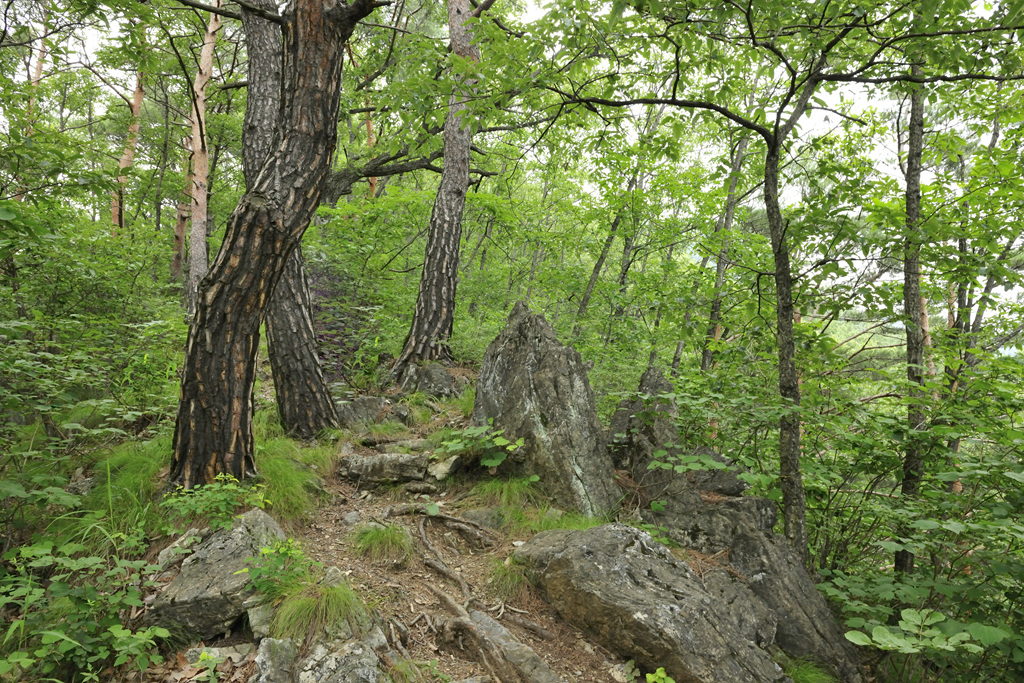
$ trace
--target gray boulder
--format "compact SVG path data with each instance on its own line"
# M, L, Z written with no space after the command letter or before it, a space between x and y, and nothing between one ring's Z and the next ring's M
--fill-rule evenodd
M692 570L644 532L621 524L612 524L581 531L560 530L541 533L516 551L516 557L531 566L528 573L563 619L595 635L607 648L651 671L661 666L677 681L708 683L773 683L790 681L757 642L771 641L773 626L769 618L759 622L735 599L732 605L716 600ZM747 627L737 629L737 624L746 618Z
M524 683L565 683L536 653L532 648L516 640L506 628L485 613L475 610L470 613L471 619L477 627L500 651L505 658L514 668Z
M473 418L480 425L492 419L494 428L504 430L504 435L511 440L524 439L524 445L506 461L509 469L539 476L542 485L552 497L575 507L586 515L601 515L615 509L620 493L614 483L613 465L604 444L603 430L597 416L594 397L581 357L577 351L560 343L551 325L541 316L532 314L521 301L513 307L505 328L486 350L477 384Z
M218 531L200 543L182 563L180 572L155 599L146 616L146 623L162 626L176 633L186 634L198 640L205 640L226 632L245 610L246 599L253 593L247 572L238 573L247 568L249 559L259 556L260 549L286 537L274 519L259 509L255 509L236 519L232 528Z
M255 660L256 672L247 683L293 683L295 663L297 655L297 649L294 643L288 639L281 639L263 638L260 642Z
M343 477L362 483L387 483L423 480L426 475L429 462L429 453L386 453L378 455L361 455L351 454L342 460L339 469L339 474Z
M377 396L356 396L347 400L341 401L338 406L339 422L340 426L345 429L353 429L375 424L380 417L387 403L387 399Z

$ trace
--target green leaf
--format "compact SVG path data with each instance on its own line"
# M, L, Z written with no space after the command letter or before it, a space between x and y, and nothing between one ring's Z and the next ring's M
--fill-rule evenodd
M873 647L874 645L870 637L863 633L858 631L849 631L845 633L846 639L857 645L867 647Z
M988 647L1010 637L1011 634L999 628L990 626L980 623L974 622L967 625L967 631L984 646Z

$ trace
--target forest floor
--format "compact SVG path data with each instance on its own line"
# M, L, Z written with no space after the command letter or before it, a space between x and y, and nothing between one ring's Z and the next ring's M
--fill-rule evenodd
M323 479L325 501L307 523L286 526L286 535L299 541L309 557L325 567L337 567L369 608L404 658L415 663L422 683L456 681L488 673L473 657L474 653L438 644L442 624L455 615L445 603L447 598L471 610L482 610L506 627L515 639L531 647L565 683L625 683L627 664L578 629L563 622L532 585L521 579L521 567L502 573L499 568L517 547L537 533L513 524L497 529L457 521L463 511L488 507L472 488L486 477L459 477L437 484L437 491L428 495L411 492L402 485L361 488L338 476L337 467ZM145 683L177 683L214 680L220 683L246 683L255 670L254 650L238 660L221 662L211 679L209 669L188 662L183 650L144 673L133 672L118 680ZM399 560L374 561L355 550L354 535L359 528L373 522L404 527L412 540L411 549ZM463 421L435 414L430 423L381 440L386 441L425 437L446 423L451 427ZM375 454L379 451L359 444L368 434L357 434L338 444L340 453ZM238 645L251 640L240 630L223 641L201 644L212 648ZM533 519L546 512L544 506L519 510ZM513 585L496 582L496 574L513 577ZM424 506L436 504L436 515L422 514Z

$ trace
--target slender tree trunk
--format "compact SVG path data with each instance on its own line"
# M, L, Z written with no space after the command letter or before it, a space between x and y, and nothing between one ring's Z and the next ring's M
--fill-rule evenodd
M609 232L597 261L593 269L577 310L577 324L573 334L579 334L579 322L586 313L590 303L594 289L599 278L621 222L624 211L621 207L616 213L609 228ZM636 188L639 177L638 171L631 178L627 186L626 193L630 193Z
M210 481L219 473L228 473L240 479L255 474L252 424L254 383L259 332L270 296L317 208L335 149L344 46L359 20L374 10L373 0L356 0L350 5L325 3L321 0L293 0L284 16L281 103L276 125L282 136L227 222L224 241L207 277L201 281L195 320L189 331L178 414L175 427L170 482L187 488Z
M764 196L775 266L774 275L776 289L777 337L779 364L779 389L784 411L780 419L780 481L783 497L785 535L806 565L808 539L806 525L806 507L800 465L800 389L795 357L795 346L793 318L794 310L789 249L779 201L779 165L780 141L769 141L765 159L765 179Z
M186 237L188 229L191 206L191 195L193 188L191 172L191 157L186 139L185 149L186 153L184 163L186 180L182 197L176 204L176 217L174 229L172 257L170 269L172 280L176 281L181 280L184 262Z
M701 372L707 372L714 365L714 348L721 336L721 308L726 270L728 261L729 241L728 233L732 230L736 206L738 202L737 189L749 137L745 134L737 143L733 153L730 181L726 201L725 209L720 221L717 223L715 233L726 232L725 242L718 252L716 262L716 276L712 304L709 316L708 340L703 350L701 364Z
M317 340L313 324L311 302L300 245L292 253L270 301L265 320L269 356L274 382L277 408L282 427L289 435L302 439L312 439L323 430L339 426L339 417L320 363ZM281 35L278 26L242 8L242 13L249 60L249 87L243 133L243 164L247 189L251 189L260 169L273 147L276 135L275 126L280 99L281 69ZM256 5L268 11L275 11L274 0L260 0Z
M127 169L132 166L137 146L140 124L141 109L145 95L143 70L138 70L136 80L136 85L132 99L129 104L131 117L124 149L118 164L117 188L112 192L111 203L111 219L116 233L124 230L124 197L128 179L125 174Z
M472 139L472 130L467 116L459 116L460 112L467 112L466 101L475 82L468 80L456 84L450 99L449 111L444 128L444 166L430 221L425 256L411 329L395 365L395 376L400 383L404 383L406 369L414 363L428 360L453 361L448 343L453 330L463 210L469 183L469 168ZM480 49L472 43L472 32L466 23L472 11L469 0L448 0L449 29L453 53L465 60L476 62L480 60Z
M164 120L163 124L164 134L161 150L161 160L159 169L154 208L155 232L160 233L162 226L162 215L163 203L162 188L169 159L170 139L171 124L170 123L170 108L166 88L162 83L161 90L163 97L163 106Z
M214 48L217 34L221 26L220 16L211 12L201 48L199 66L192 87L191 138L192 162L191 217L188 257L188 277L186 295L187 316L191 319L196 311L199 283L208 271L208 253L207 238L209 231L208 221L209 143L206 127L206 89L212 75ZM216 7L220 7L223 0L216 0Z
M905 440L901 494L903 498L912 498L918 494L923 473L924 445L918 437L925 422L924 397L924 337L923 333L919 259L923 236L921 225L921 181L924 127L924 96L922 87L912 85L906 172L906 234L904 244L904 285L903 289L904 321L906 333L906 371L910 388L908 392L907 419L908 436ZM895 570L900 573L913 571L915 555L907 550L900 550L895 553ZM912 75L921 75L921 68L915 65L912 69Z

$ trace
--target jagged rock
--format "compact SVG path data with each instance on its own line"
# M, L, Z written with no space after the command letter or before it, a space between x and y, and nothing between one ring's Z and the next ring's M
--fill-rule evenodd
M779 683L790 680L753 638L767 636L766 627L736 631L737 616L729 614L730 606L717 603L692 570L644 532L621 524L612 524L581 531L556 530L540 534L515 551L515 556L531 566L529 574L564 620L594 634L606 647L652 671L661 666L674 680L704 683Z
M205 530L193 529L188 530L166 548L160 551L158 555L156 564L160 566L160 570L164 571L180 560L186 555L191 553L195 545L203 540L204 536L208 536L210 532L209 526Z
M559 342L551 325L541 316L532 314L521 301L513 308L505 328L486 349L477 385L473 417L479 425L493 419L494 428L504 430L504 435L511 440L524 439L524 445L506 460L508 468L540 476L540 483L552 497L575 507L585 514L593 516L604 514L615 508L619 498L611 460L605 447L602 429L596 413L594 397L579 352Z
M375 448L380 452L384 452L388 449L396 449L405 452L405 451L412 452L425 451L429 449L431 445L430 441L426 439L410 439L408 440L398 441L381 444Z
M454 395L456 391L454 378L447 368L436 362L428 362L421 366L409 365L399 379L400 386L406 391L417 392L437 398L444 398Z
M341 462L339 472L341 476L363 483L388 483L421 480L425 477L429 461L429 455L424 453L386 453L378 455L350 455Z
M483 508L473 508L464 510L460 512L460 516L465 519L484 527L495 529L500 529L504 524L506 520L501 509L489 507Z
M294 672L297 649L294 643L288 639L279 639L265 638L260 642L255 661L257 672L249 679L248 683L293 683Z
M380 661L374 650L373 640L335 640L330 642L316 644L309 655L300 665L297 683L390 683L390 678L379 670ZM383 640L382 633L379 640Z
M270 603L266 602L262 595L256 594L247 599L243 606L245 607L250 631L254 640L259 641L269 636L274 614L274 606Z
M376 396L359 396L340 402L338 406L339 423L342 428L352 429L376 423L387 403L387 399Z
M442 481L461 469L463 462L462 456L458 455L453 455L444 460L432 460L428 466L428 472L431 477L438 481Z
M516 640L506 628L485 613L478 611L471 611L470 615L473 622L501 652L505 658L515 669L521 677L524 683L565 683L530 647Z
M640 484L648 473L647 467L651 460L654 452L678 441L678 429L675 421L679 413L672 402L659 397L673 393L673 387L657 368L649 367L642 376L636 396L621 400L611 420L609 447L616 468L626 470Z
M778 627L775 637L776 644L791 657L809 657L833 669L840 679L851 683L862 680L855 648L848 642L821 594L786 540L772 533L777 516L776 504L766 499L751 497L725 498L706 500L685 495L690 485L682 476L667 491L664 510L643 510L644 520L663 529L666 535L685 547L708 553L727 552L730 566L741 575L754 595L777 615Z
M250 558L259 556L260 549L286 537L283 532L272 518L260 509L254 509L236 519L232 528L218 531L198 545L193 553L182 562L181 571L155 599L146 616L147 623L169 628L174 633L184 633L199 639L208 639L227 631L245 610L244 602L253 593L246 570Z
M240 643L240 644L228 647L213 648L215 647L191 648L184 653L186 661L193 665L199 663L204 652L209 657L219 662L221 661L230 660L237 665L241 663L256 647L250 643Z

